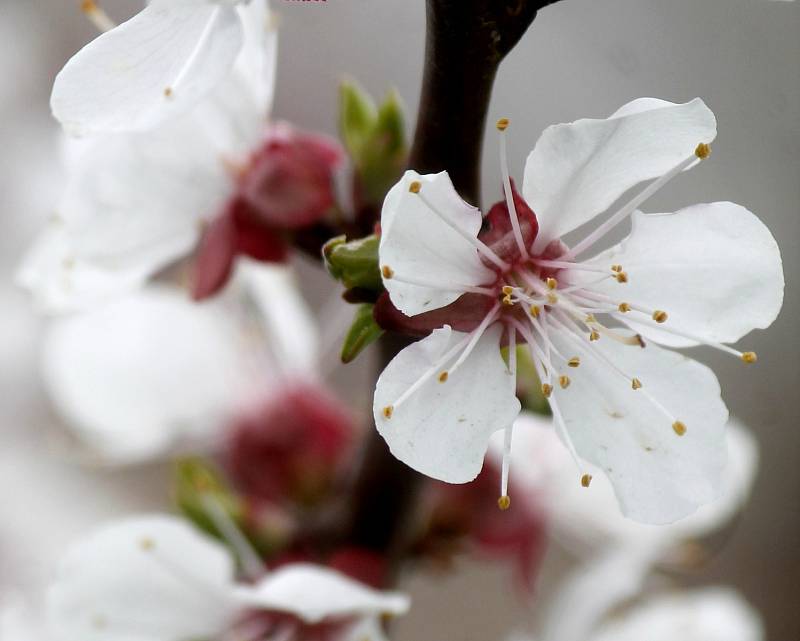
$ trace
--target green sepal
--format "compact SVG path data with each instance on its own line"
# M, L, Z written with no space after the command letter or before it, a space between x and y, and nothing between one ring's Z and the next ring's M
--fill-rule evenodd
M362 304L357 307L352 324L344 340L341 352L341 362L348 363L352 361L369 345L380 337L385 331L378 326L373 317L373 304Z
M347 242L343 236L336 237L328 241L323 248L323 255L327 269L332 277L342 282L347 289L357 288L378 291L383 288L379 266L378 250L379 244L379 238L375 234Z

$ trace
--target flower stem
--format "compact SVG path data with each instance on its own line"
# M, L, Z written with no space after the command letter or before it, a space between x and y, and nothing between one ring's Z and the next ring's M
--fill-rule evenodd
M538 0L427 0L427 33L425 66L417 126L408 166L422 173L448 171L456 188L465 199L478 203L480 195L480 160L485 123L493 84L500 63L516 44L532 22L538 9L551 2ZM350 498L349 533L345 538L349 543L388 555L390 563L397 569L397 557L414 522L419 497L425 478L394 458L376 430L372 427L365 441L363 453ZM399 351L410 343L409 339L388 335L381 340L379 369L383 369Z

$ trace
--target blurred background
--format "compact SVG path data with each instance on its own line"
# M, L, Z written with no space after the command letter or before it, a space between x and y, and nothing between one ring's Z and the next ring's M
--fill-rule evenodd
M800 639L800 400L800 343L797 333L800 293L795 283L800 267L800 5L763 0L565 0L542 11L524 39L501 68L489 118L511 118L510 157L512 175L521 176L524 160L544 126L585 117L604 117L632 98L652 95L679 103L700 95L718 116L719 134L711 161L677 179L647 204L646 211L669 211L698 202L731 199L759 215L780 243L788 286L783 310L775 325L746 339L746 348L758 351L759 364L751 369L716 353L695 353L718 373L730 411L753 429L761 447L761 466L751 502L735 523L719 537L717 554L686 578L693 583L725 582L737 587L765 618L770 639ZM54 436L52 413L42 392L38 370L38 337L42 324L24 294L14 288L11 276L26 247L52 211L63 182L57 154L58 129L50 118L47 100L53 77L69 56L96 34L73 0L0 1L0 135L0 515L0 591L36 580L68 541L100 519L168 505L168 471L158 466L111 472L77 468ZM376 96L395 86L406 104L410 124L414 122L424 44L424 2L420 0L329 0L325 2L273 2L281 28L275 114L303 127L336 133L337 82L351 75ZM491 564L465 563L454 576L418 576L407 582L415 603L412 615L397 623L397 641L444 638L480 641L501 638L525 609L503 572ZM362 361L344 371L339 386L365 408L369 402L369 362ZM485 140L484 204L500 199L496 140L492 129ZM331 284L321 272L301 262L303 289L312 304L320 305ZM107 0L103 6L119 21L140 8L138 0Z

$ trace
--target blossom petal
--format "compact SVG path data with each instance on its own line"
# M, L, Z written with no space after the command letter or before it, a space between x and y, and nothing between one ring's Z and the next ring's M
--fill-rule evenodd
M587 638L591 641L669 641L676 639L683 641L762 641L766 638L763 625L757 612L736 591L723 587L710 587L679 593L668 594L654 597L635 607L624 616L611 618L606 625L602 626L592 635Z
M325 619L389 614L394 615L404 614L411 604L406 594L378 591L358 582L335 570L310 564L300 563L281 567L268 575L253 587L239 587L238 599L243 605L292 614L308 623L318 623Z
M540 230L533 248L538 253L551 241L561 237L606 210L629 189L639 183L662 175L692 154L698 143L709 143L716 137L716 122L713 114L699 98L679 105L655 99L641 99L627 105L607 119L583 119L567 124L554 125L545 130L527 160L524 173L523 196L536 214Z
M463 201L456 192L446 172L435 174L421 175L408 170L403 177L387 194L381 214L381 236L379 254L382 267L388 267L397 278L384 278L384 284L395 306L407 315L411 316L450 304L464 292L463 286L476 286L494 281L495 273L484 266L475 246L451 227L456 226L467 235L477 238L482 222L480 211ZM413 181L421 182L424 199L408 190ZM403 278L432 283L430 287L403 282ZM426 202L431 204L440 215L431 211ZM452 226L442 220L439 215L447 217Z
M588 262L604 265L622 264L630 279L623 286L611 279L592 287L616 299L634 302L652 310L666 310L669 316L664 326L684 331L713 342L734 342L753 329L768 327L777 316L783 301L784 277L779 249L771 233L756 216L741 206L727 202L693 205L673 214L634 214L632 232L626 240ZM634 321L640 315L634 312L623 318L636 331L667 346L686 346L698 343Z
M154 515L128 519L103 527L72 547L65 556L47 593L47 611L49 622L63 639L88 641L157 641L199 638L214 638L228 626L238 607L234 599L233 560L222 546L200 534L184 521L174 517Z
M431 477L451 483L470 482L480 472L491 434L512 424L521 409L513 390L509 373L498 349L503 327L496 323L486 331L464 363L442 383L436 375L431 375L419 389L393 411L391 418L385 418L384 408L391 405L439 361L444 354L466 336L446 326L406 348L396 356L384 370L377 382L373 410L378 431L387 442L394 456L416 470Z
M637 521L656 524L669 523L686 516L717 497L721 489L726 456L725 433L727 410L720 397L719 383L710 369L682 355L663 349L652 343L643 348L619 343L606 337L590 345L629 377L619 375L596 356L587 343L568 341L561 332L551 332L551 339L562 354L578 355L581 366L573 372L571 384L566 390L556 386L555 395L570 437L579 456L598 466L611 480L623 514ZM688 429L679 437L671 426L676 418ZM632 390L631 377L641 380L642 389ZM649 399L655 399L673 416L667 415Z
M183 440L206 447L224 419L261 380L256 373L260 366L251 361L252 347L236 343L243 330L221 301L198 306L190 302L184 293L163 287L152 287L86 313L57 320L47 329L43 350L43 374L45 385L53 403L70 428L95 451L107 460L120 463L132 462L165 455Z
M141 131L151 128L171 117L186 112L201 98L222 81L235 61L243 42L242 23L234 7L211 3L156 0L130 20L103 34L87 45L70 60L56 78L51 99L52 112L69 132L78 135L95 132Z
M276 21L272 19L269 6L266 0L252 0L247 4L237 7L244 30L244 38L243 45L235 64L235 70L245 80L245 84L252 91L256 102L260 107L264 116L269 113L273 101L276 75L278 36Z

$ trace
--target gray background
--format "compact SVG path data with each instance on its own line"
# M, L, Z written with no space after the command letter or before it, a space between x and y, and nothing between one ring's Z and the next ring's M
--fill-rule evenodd
M668 211L697 202L732 199L757 213L773 232L782 249L787 286L783 312L771 329L751 335L743 344L759 353L759 365L750 369L716 353L699 354L718 373L730 410L753 428L761 445L762 464L751 504L720 542L720 551L687 579L701 583L716 581L734 584L764 614L772 640L800 639L800 540L800 467L798 297L800 170L800 5L762 0L567 0L542 11L531 30L501 68L489 118L508 116L514 124L510 142L511 173L521 177L524 158L545 126L582 117L604 117L635 96L654 96L680 102L700 95L716 113L720 129L711 161L675 181L647 205L648 211ZM52 553L59 542L81 531L91 519L157 506L163 502L163 469L111 473L76 471L55 448L43 446L51 422L35 374L37 321L9 281L12 268L46 215L58 191L59 172L54 160L55 129L49 121L46 99L53 76L68 55L94 34L70 0L0 0L1 141L0 316L0 494L4 515L0 529L0 588ZM335 132L336 86L342 75L351 74L375 94L397 86L413 123L423 52L423 0L330 0L326 2L272 2L281 17L280 63L275 114L306 127ZM455 639L488 641L501 638L522 608L501 570L488 564L466 564L443 585L429 576L412 580L416 609L397 626L399 640ZM495 136L488 132L484 163L484 194L487 201L499 198ZM311 270L303 270L311 298L321 300L328 284ZM107 0L105 5L117 19L136 8L137 1ZM364 368L350 370L354 380L366 381Z

